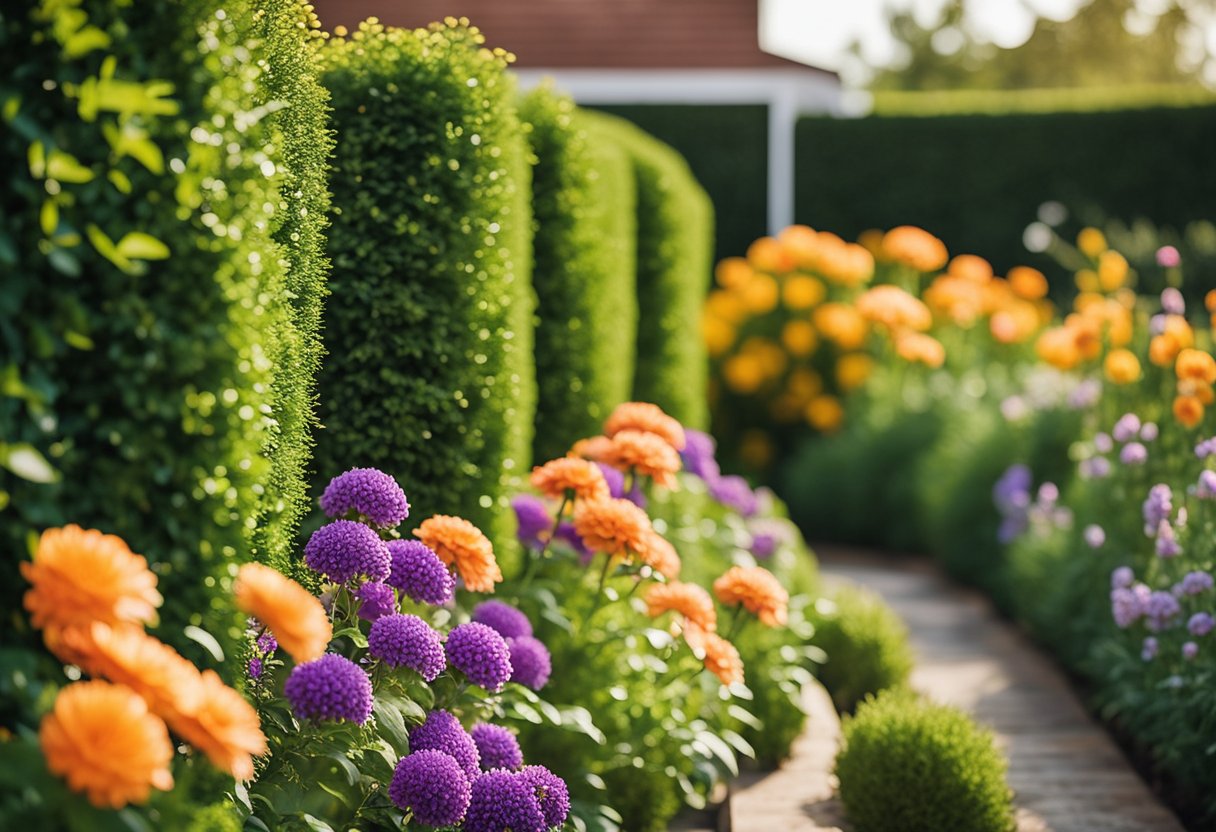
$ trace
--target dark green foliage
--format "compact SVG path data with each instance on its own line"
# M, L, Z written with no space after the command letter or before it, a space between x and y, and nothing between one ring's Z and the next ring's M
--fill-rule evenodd
M743 255L753 241L767 233L768 155L768 108L764 105L723 106L719 105L636 105L632 106L609 106L597 108L629 120L682 155L712 201L716 220L715 262L725 257Z
M317 257L315 248L283 254L266 233L286 222L278 191L295 159L278 146L280 132L294 123L266 106L277 90L261 67L302 49L306 30L282 22L302 20L302 8L279 4L254 23L251 3L202 0L173 4L88 1L57 4L15 3L0 11L0 97L7 126L0 143L6 185L0 215L0 266L5 276L0 301L0 352L4 357L0 426L9 465L17 448L35 482L6 471L0 474L3 546L11 574L33 531L72 521L120 535L155 564L166 603L161 634L199 659L207 655L181 636L185 624L204 624L225 644L232 624L227 587L231 564L249 558L259 516L272 523L281 507L290 526L299 465L272 472L263 450L306 448L300 395L279 389L274 364L294 354L278 342L295 327L284 293L284 265ZM21 581L4 581L5 634L29 636L20 611ZM315 157L290 176L318 182L322 157ZM324 106L305 78L291 100ZM272 30L297 42L264 44L257 37ZM306 389L305 369L290 376L291 390ZM27 462L45 457L55 472ZM269 478L271 499L260 497Z
M836 760L836 773L840 781L840 792L850 823L859 832L908 832L912 830L967 830L971 832L1010 832L1014 827L1011 793L1005 781L1006 762L995 746L990 732L977 726L960 710L927 702L909 691L892 690L862 702L855 716L844 721L844 745Z
M712 205L682 158L674 150L620 119L599 115L595 119L605 133L622 146L633 161L637 185L638 222L637 265L638 314L637 362L633 391L634 400L653 402L689 427L703 428L707 421L707 359L703 341L698 335L702 304L710 282L713 223Z
M798 123L797 221L830 229L848 238L868 229L911 223L930 229L953 251L971 251L991 260L999 274L1023 261L1066 280L1046 257L1028 257L1016 232L1035 219L1038 207L1047 200L1059 200L1083 218L1100 208L1099 218L1130 220L1140 216L1175 228L1216 214L1216 158L1209 151L1216 143L1216 106L1074 113L876 117L857 119L806 118ZM1170 135L1168 148L1160 142L1163 135Z
M807 609L808 618L814 627L813 643L826 653L826 661L818 671L818 678L829 692L838 710L850 713L865 697L906 684L912 665L912 656L906 628L900 618L872 591L852 585L842 585L831 593L830 597L819 599Z
M538 398L533 455L539 462L565 454L571 439L597 434L613 407L631 397L637 327L636 269L636 196L631 161L622 149L585 120L569 98L542 87L526 96L521 107L533 155L533 208L535 220L533 282L537 297L537 322L534 345Z
M502 53L484 50L478 33L458 24L414 32L367 24L349 39L332 41L323 51L324 81L331 92L337 140L331 184L334 205L329 250L333 268L325 325L326 359L320 379L322 429L316 454L317 486L352 466L377 466L398 478L420 517L439 512L465 515L500 544L513 536L504 485L528 468L535 400L532 354L531 230L528 154L514 104L514 87Z

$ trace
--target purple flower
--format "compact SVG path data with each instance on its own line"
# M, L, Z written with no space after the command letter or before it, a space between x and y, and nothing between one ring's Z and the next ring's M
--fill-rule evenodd
M523 768L521 774L533 789L548 828L562 827L565 822L570 810L569 792L565 781L543 766L531 765Z
M383 580L389 577L391 558L385 542L369 527L361 523L348 520L336 520L317 529L311 536L305 547L305 562L309 568L336 583L344 583L359 576L374 580Z
M480 759L477 747L473 739L452 714L445 710L436 710L429 713L423 723L411 729L409 735L409 747L414 752L422 750L436 750L450 755L458 764L470 781L478 776L480 769Z
M1020 464L1014 464L1007 469L993 486L993 502L1003 514L1007 514L1014 509L1025 509L1030 503L1030 490L1032 483L1032 473L1027 466Z
M746 518L751 516L756 512L757 506L756 496L750 486L744 478L734 475L728 475L709 482L709 492L712 498L724 506L733 510Z
M471 622L454 627L447 636L446 653L449 664L464 673L471 682L493 692L499 691L511 677L512 669L508 644L497 631L481 623Z
M1157 424L1152 422L1147 422L1142 425L1139 435L1140 439L1145 442L1153 442L1159 437L1159 429Z
M543 500L531 494L521 494L512 499L512 504L517 520L517 537L525 547L535 550L542 549L555 522Z
M1172 500L1172 492L1169 486L1165 484L1157 484L1152 487L1142 506L1142 514L1145 524L1145 534L1150 537L1154 536L1163 520L1168 520L1173 511Z
M1102 456L1096 456L1081 461L1079 464L1079 473L1082 478L1087 479L1102 479L1110 475L1112 468L1110 460Z
M545 686L552 672L551 656L544 644L529 635L507 639L512 670L510 681L521 684L533 690L540 690Z
M1074 410L1084 410L1094 406L1101 397L1102 383L1096 379L1085 379L1078 383L1067 397L1067 405Z
M1003 519L998 529L997 534L998 542L1004 545L1011 543L1025 532L1028 527L1028 517L1024 514L1020 516L1009 516Z
M1184 297L1178 289L1173 287L1168 287L1162 291L1160 298L1163 311L1171 315L1184 315L1186 306Z
M1192 641L1188 641L1183 644L1181 649L1182 655L1185 660L1190 661L1197 657L1199 650L1198 644Z
M532 635L533 629L526 615L511 605L495 600L481 602L473 611L472 616L473 621L490 627L506 638Z
M400 809L413 812L413 820L428 826L439 827L455 825L463 819L471 798L471 782L454 758L442 751L427 749L417 750L400 760L395 769L389 788L390 799Z
M523 756L518 741L513 733L500 726L489 724L480 724L473 727L470 733L479 752L482 770L505 769L515 770L523 765Z
M387 582L416 602L434 605L444 605L453 599L456 581L448 568L429 547L417 540L391 540L387 545L391 560L391 569Z
M1216 471L1209 469L1205 469L1200 473L1196 489L1196 495L1202 499L1216 499Z
M371 684L367 674L357 665L342 655L326 654L318 659L295 666L285 683L284 692L298 718L305 720L345 720L360 724L364 723L371 714L373 699Z
M1187 574L1175 588L1175 593L1180 596L1194 596L1199 595L1213 588L1214 583L1212 574L1202 571L1192 571Z
M1094 438L1094 446L1097 451L1104 454L1112 451L1114 446L1113 441L1110 435L1101 431Z
M555 537L566 545L584 561L584 566L595 554L589 550L581 537L577 532L572 523L563 521L558 527Z
M1209 438L1198 443L1195 448L1195 454L1198 459L1202 460L1216 453L1216 438Z
M1125 566L1121 566L1112 571L1111 578L1111 583L1112 589L1126 588L1131 586L1134 581L1134 571L1129 567Z
M1197 637L1201 637L1210 633L1216 626L1216 621L1210 613L1206 612L1198 612L1191 616L1186 627L1191 635Z
M266 631L258 637L256 644L256 650L263 656L269 656L276 652L278 648L278 643L274 635L270 631Z
M354 595L361 602L358 613L359 617L365 620L373 621L397 611L397 604L395 593L392 587L384 583L376 581L368 581L359 586Z
M1120 587L1112 590L1110 594L1112 610L1112 616L1117 626L1122 629L1126 629L1144 615L1146 606L1151 592L1145 584L1136 584L1129 588Z
M1151 593L1144 607L1144 613L1146 620L1146 625L1151 632L1159 632L1164 629L1182 612L1177 600L1172 593L1160 591Z
M1157 656L1159 648L1158 640L1152 637L1148 637L1143 640L1141 655L1141 659L1146 662L1153 660Z
M720 475L720 468L715 458L716 448L715 440L708 434L697 430L685 429L685 448L680 453L684 468L690 473L708 482L716 480Z
M249 660L247 668L249 678L256 680L261 677L263 670L263 663L262 659L256 657Z
M1156 554L1162 558L1171 558L1180 555L1182 551L1181 547L1177 540L1173 526L1166 520L1162 520L1158 527L1155 545Z
M1121 462L1126 465L1143 465L1147 460L1147 449L1141 442L1130 442L1121 449L1119 457Z
M633 503L640 508L645 509L649 503L643 491L640 478L635 478L632 488L628 493L624 495L624 498Z
M1059 500L1059 489L1054 483L1048 482L1044 482L1040 487L1038 491L1037 499L1040 504L1045 507L1051 507Z
M1180 265L1181 259L1179 251L1173 246L1166 245L1159 248L1156 253L1156 261L1159 266L1163 268L1174 268Z
M624 497L624 473L603 463L595 463L601 471L609 488L610 496L615 499L620 499Z
M409 505L405 494L393 477L377 469L371 468L354 468L333 478L320 498L321 509L331 518L341 518L352 512L366 518L373 524L382 528L390 528L398 525L409 515Z
M1120 443L1125 443L1130 441L1136 437L1141 427L1141 422L1138 416L1133 413L1125 413L1117 422L1112 431L1113 438Z
M464 822L464 832L544 832L548 828L531 780L519 773L501 770L481 773L473 782L471 798Z
M1095 549L1102 547L1105 543L1106 537L1104 529L1100 526L1092 523L1085 528L1083 534L1085 542L1090 548Z
M1149 333L1153 336L1159 335L1164 332L1167 319L1167 315L1158 313L1152 316L1149 323Z
M379 618L372 626L368 638L368 648L370 655L383 661L391 667L408 667L418 672L429 683L446 669L446 657L439 634L418 616L395 613Z

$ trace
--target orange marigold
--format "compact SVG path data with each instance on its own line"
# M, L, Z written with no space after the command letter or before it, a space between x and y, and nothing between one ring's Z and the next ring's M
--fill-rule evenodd
M1202 421L1204 414L1204 406L1199 398L1189 395L1180 395L1174 399L1172 408L1175 418L1184 426L1188 428L1194 428Z
M911 363L922 363L928 367L935 368L941 367L946 359L945 350L941 342L929 335L923 333L906 331L896 334L895 339L896 352L902 359Z
M1196 381L1210 385L1216 382L1216 359L1206 352L1190 348L1180 350L1176 360L1175 371L1178 378Z
M579 440L573 445L567 456L574 457L579 457L596 461L604 461L604 457L612 446L611 439L605 436L596 436Z
M886 259L901 263L922 272L930 272L942 268L948 260L948 252L943 242L926 231L914 226L901 226L890 230L883 236L882 247L883 255Z
M424 522L412 533L435 552L446 565L453 565L469 590L476 592L493 592L495 584L504 579L495 557L491 542L474 524L462 518L444 515L435 515Z
M663 584L655 584L650 587L645 596L649 616L655 618L671 611L679 613L689 622L704 631L715 631L717 624L716 610L712 598L706 590L697 584L677 582Z
M33 586L24 596L24 606L30 612L32 626L45 630L48 643L54 642L62 629L77 626L86 626L92 622L143 624L153 620L163 599L156 589L157 578L148 568L144 557L133 554L123 539L94 530L85 530L76 525L44 530L32 561L19 563L20 572Z
M99 808L119 809L130 803L145 803L152 789L169 790L173 785L170 763L174 754L165 722L150 712L144 700L129 688L100 681L90 681L68 685L58 695L51 710L42 721L39 734L41 746L51 772L66 779L71 790L84 793L92 804Z
M65 640L72 652L81 657L80 664L88 673L128 687L142 697L154 713L168 721L178 714L191 712L199 703L199 670L171 647L134 626L126 625L115 627L99 622L95 622L88 627L65 631Z
M668 540L652 530L649 534L644 535L637 553L640 560L669 581L674 580L678 577L682 567L682 562L674 547Z
M235 598L237 607L263 624L272 632L280 645L298 664L321 657L332 638L332 625L320 601L304 587L270 567L261 564L249 563L241 566L235 586Z
M1024 299L1031 300L1037 300L1046 296L1048 292L1048 282L1042 272L1031 267L1023 266L1017 266L1009 270L1007 277L1010 287L1015 294Z
M611 499L599 501L579 503L575 508L574 521L575 530L589 549L610 554L617 554L626 551L637 552L646 544L647 535L653 531L648 515L632 502L624 499Z
M1141 366L1135 354L1126 349L1117 349L1110 352L1106 357L1104 364L1105 375L1111 382L1117 385L1124 385L1137 381L1141 374Z
M929 329L932 324L932 314L924 302L898 287L890 284L885 284L869 289L857 299L856 309L865 319L883 324L890 330L907 329L922 331Z
M750 612L756 615L763 624L772 627L784 625L787 621L789 596L776 577L763 568L734 566L714 582L714 591L720 601L727 605L741 604Z
M601 470L595 463L578 457L565 457L555 459L533 469L531 476L531 484L545 495L560 500L572 497L579 500L591 500L604 499L609 496L609 488Z
M267 740L260 727L260 719L255 709L240 693L225 684L214 671L208 670L202 674L199 683L199 703L190 713L173 718L170 723L174 731L197 749L206 754L213 764L240 780L252 779L254 773L253 758L267 752Z
M623 431L634 431L647 432L657 435L678 451L685 448L685 431L679 421L665 413L661 408L654 404L642 402L631 402L618 405L604 423L604 434L611 438Z
M667 488L677 487L675 474L681 468L681 460L675 448L656 434L632 430L622 430L611 439L612 444L605 453L603 462L622 471L634 471L639 474L653 478L656 483Z
M716 675L725 686L744 682L744 667L737 649L732 643L713 632L706 631L689 621L684 628L684 638L694 652L702 656L705 668Z

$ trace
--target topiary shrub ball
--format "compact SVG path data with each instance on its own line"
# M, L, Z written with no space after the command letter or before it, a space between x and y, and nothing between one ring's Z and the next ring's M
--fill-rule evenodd
M1011 791L1005 782L1006 762L994 744L992 735L959 710L926 701L904 688L867 698L843 725L844 742L835 764L840 794L854 832L938 832L942 830L966 830L970 832L1010 832L1015 828Z

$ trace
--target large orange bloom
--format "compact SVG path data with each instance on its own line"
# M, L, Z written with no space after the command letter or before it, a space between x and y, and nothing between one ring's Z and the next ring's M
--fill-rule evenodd
M167 790L172 788L173 780L169 767L174 752L164 721L151 713L143 699L129 688L100 681L70 684L58 694L51 712L44 717L40 729L41 746L51 772L66 779L71 790L85 793L89 801L98 808L120 809L130 803L145 803L152 788Z
M761 622L770 627L784 625L788 617L788 594L776 577L762 567L748 567L734 566L714 582L714 591L720 601L727 605L741 604L750 612L758 616Z
M652 530L649 534L645 535L637 552L639 559L665 578L670 581L678 577L682 567L682 562L673 545L666 539L656 532Z
M572 496L579 500L590 500L605 499L610 496L609 488L601 470L594 462L576 457L565 457L552 460L533 469L531 476L531 484L545 495L558 500L562 500Z
M678 451L656 434L631 430L622 430L611 439L611 445L607 450L602 461L611 466L623 471L634 471L638 474L650 477L659 485L668 488L675 488L678 484L674 474L682 467Z
M88 627L65 631L65 641L73 653L81 657L80 664L90 675L102 677L133 690L143 698L154 713L168 721L180 714L190 712L198 706L200 694L200 675L196 667L172 648L137 627L129 625L113 627L97 621Z
M575 530L590 550L618 555L626 550L637 552L647 544L647 536L653 532L649 518L643 510L630 501L623 499L611 499L599 501L581 503L575 508L574 521Z
M604 424L604 434L611 438L623 431L638 431L656 434L677 450L683 450L685 446L685 431L679 421L668 415L657 405L641 402L629 402L617 406Z
M424 522L412 533L436 553L446 565L453 565L469 590L476 592L493 592L495 584L503 580L503 576L495 557L491 543L481 531L469 521L458 517L443 515L435 515Z
M240 780L252 779L254 773L253 756L264 754L267 749L267 741L261 729L259 716L251 704L234 689L226 685L213 670L203 672L199 681L199 703L191 712L174 718L170 723L174 731L197 749L206 754L213 764Z
M1187 348L1180 351L1177 357L1175 369L1178 378L1195 381L1210 385L1216 382L1216 361L1209 353L1191 348Z
M702 630L711 632L716 630L717 622L716 610L712 599L707 591L699 585L679 582L663 584L653 584L647 592L645 599L650 617L654 618L671 611L681 614L686 620Z
M702 657L705 668L716 675L725 686L744 682L744 667L737 649L731 642L713 632L706 631L691 622L687 622L684 629L685 640L694 651Z
M882 254L886 259L901 263L921 272L930 272L942 268L947 262L948 252L943 242L923 229L912 226L901 226L887 231L882 240Z
M239 571L235 589L236 603L240 610L254 617L271 631L278 642L298 664L321 657L332 638L332 625L320 601L301 585L269 567L261 564L249 563L243 565Z
M923 332L932 326L932 313L924 302L897 286L885 284L867 290L856 300L856 310L866 319L883 325L892 330L910 329Z
M157 578L148 568L144 557L134 554L121 538L94 530L84 530L76 525L44 530L32 561L19 563L21 573L33 586L24 596L24 606L30 613L33 626L44 629L49 644L54 644L63 628L86 626L92 622L144 624L153 620L163 599L156 589Z
M606 454L612 445L612 440L605 436L596 436L579 440L573 445L567 456L583 458L603 462Z

